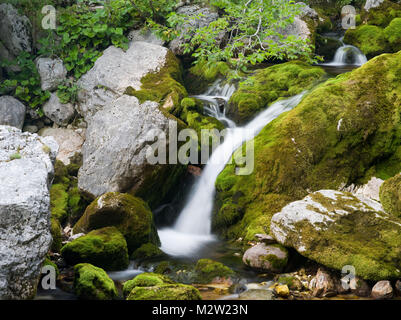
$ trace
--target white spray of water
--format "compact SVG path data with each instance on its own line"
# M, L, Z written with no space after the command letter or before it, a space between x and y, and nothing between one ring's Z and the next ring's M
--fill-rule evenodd
M361 66L367 62L367 59L365 55L356 47L351 45L347 45L342 42L343 37L340 40L342 44L342 46L338 48L332 61L323 65L334 66L339 66L352 65Z

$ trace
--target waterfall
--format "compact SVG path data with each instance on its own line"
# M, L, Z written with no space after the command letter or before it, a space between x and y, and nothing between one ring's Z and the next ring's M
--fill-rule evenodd
M332 61L328 63L324 63L324 65L333 66L341 66L350 65L361 66L368 61L365 55L356 47L351 45L347 45L343 43L343 38L339 38L342 44L342 46L338 48Z
M206 243L215 240L214 236L211 233L211 215L213 207L215 188L215 182L219 174L230 159L233 152L237 149L245 142L255 137L263 128L268 123L276 118L282 113L291 109L299 103L304 94L300 94L291 98L276 102L260 113L251 121L246 125L242 127L236 127L234 122L233 122L225 116L225 110L220 110L219 99L227 101L236 88L226 86L222 87L217 83L203 95L196 96L209 105L207 109L209 113L227 124L228 130L223 142L215 149L202 172L201 176L191 191L191 195L173 227L159 230L159 234L162 245L161 249L165 252L172 255L185 256L192 255L201 247Z

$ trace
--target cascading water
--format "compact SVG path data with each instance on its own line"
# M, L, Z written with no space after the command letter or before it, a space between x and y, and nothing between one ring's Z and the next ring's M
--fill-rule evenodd
M225 109L221 112L218 99L223 99L227 102L235 88L226 86L222 87L218 83L206 93L196 97L201 99L209 104L209 112L214 116L227 124L228 130L223 143L215 149L207 163L198 181L194 186L189 199L186 205L180 214L173 228L169 228L158 230L162 245L161 249L165 252L171 255L182 256L187 256L192 255L204 245L216 239L211 233L211 213L213 208L213 204L215 189L215 182L219 174L224 168L234 151L240 147L243 143L255 137L265 125L277 117L282 113L291 109L299 103L303 95L302 93L289 99L279 101L273 104L258 115L253 120L243 127L236 127L234 122L233 122L225 116Z
M343 38L339 38L342 44L342 46L338 48L332 61L328 63L324 63L324 65L331 66L340 66L351 65L360 66L367 62L367 59L365 55L356 47L351 45L347 45L343 43Z

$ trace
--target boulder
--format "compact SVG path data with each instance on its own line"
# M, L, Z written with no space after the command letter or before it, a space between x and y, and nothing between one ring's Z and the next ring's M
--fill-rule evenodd
M162 46L164 45L164 41L155 35L151 30L147 29L140 29L138 30L133 30L129 32L128 36L127 36L130 41L135 42L139 41L157 45Z
M399 277L401 273L399 269L401 261L401 253L399 249L401 242L401 221L391 217L383 211L380 203L360 196L355 196L350 193L331 190L320 190L309 195L302 200L290 203L272 217L270 229L273 235L279 243L294 248L302 255L332 269L342 270L343 266L350 265L355 268L356 276L366 279L376 280Z
M44 114L51 120L58 125L65 127L70 121L73 117L75 113L74 107L71 103L63 104L60 100L56 93L51 93L50 98L42 107Z
M0 125L6 125L15 127L19 129L22 129L24 123L25 117L26 109L25 105L13 97L9 96L0 96Z
M0 4L0 21L2 21L0 28L0 39L1 41L7 49L14 57L18 56L22 52L32 52L32 39L31 30L32 26L29 20L26 16L21 16L13 5L5 3L2 4Z
M398 174L393 177L388 179L381 185L380 192L380 200L383 207L385 211L397 217L401 218L401 174Z
M78 129L56 128L45 128L39 131L39 135L44 137L51 136L55 139L59 146L59 152L57 156L57 160L62 161L65 165L69 165L76 155L82 153L82 146L84 142L85 133L85 129Z
M128 257L127 243L122 234L114 227L107 227L89 232L87 235L80 237L68 243L60 250L63 257L68 264L73 265L80 263L90 263L106 270L123 270L127 268L129 262Z
M241 237L246 241L252 241L257 233L269 234L271 217L289 203L303 198L311 192L323 189L338 190L353 184L362 185L374 177L384 180L401 172L401 129L398 119L401 103L401 79L397 76L401 70L401 53L378 56L352 71L339 76L311 89L293 109L283 113L264 127L254 139L254 170L250 175L236 176L235 164L227 164L216 180L216 200L212 220L213 231L226 238L237 239Z
M258 243L258 244L247 250L244 254L242 259L245 264L253 268L265 271L278 273L282 271L287 264L288 260L288 253L286 249L279 244L267 245L264 243Z
M352 193L356 195L360 195L366 198L369 198L376 201L380 201L379 191L384 181L384 180L381 179L376 177L372 177L366 184L360 185L355 185L353 184L343 189L342 191L347 191Z
M380 6L384 1L385 0L367 0L364 6L364 10L368 11L372 8L375 8Z
M371 293L371 289L367 282L362 279L358 277L355 277L350 281L349 286L352 294L354 294L360 297L369 297Z
M103 195L94 200L87 208L84 214L75 225L73 230L74 234L82 232L86 232L97 229L109 226L115 226L124 236L127 242L129 253L131 253L142 245L149 242L160 246L160 242L153 220L153 216L147 204L139 198L134 197L128 194L116 193L111 192Z
M88 300L111 300L117 298L118 294L117 290L113 281L107 274L103 269L94 266L88 263L77 264L74 268L74 291L77 296L81 299Z
M287 298L289 296L290 292L288 286L284 284L277 284L274 288L274 292L280 297Z
M155 273L150 273L146 272L138 275L133 279L124 282L123 289L123 294L126 298L135 287L149 287L166 284L174 284L175 282L173 281L167 276Z
M36 65L41 81L41 89L44 91L48 90L53 91L57 89L60 84L66 79L67 71L64 65L62 60L58 58L54 59L50 58L41 58L36 59Z
M389 280L383 280L378 282L373 286L371 294L371 297L375 299L391 299L393 296L393 289Z
M319 269L315 277L310 281L309 286L310 291L311 289L313 297L329 297L336 296L339 292L344 291L341 287L340 280L335 277L326 271Z
M206 284L210 283L219 278L228 278L234 275L234 271L220 262L215 261L210 259L201 259L197 261L195 268L196 275L195 280L196 283Z
M50 232L50 209L49 188L54 174L53 163L56 157L58 147L55 141L50 137L44 138L39 137L35 134L23 133L17 128L6 126L0 126L0 260L0 299L29 299L35 296L41 270L41 266L50 247L52 240Z

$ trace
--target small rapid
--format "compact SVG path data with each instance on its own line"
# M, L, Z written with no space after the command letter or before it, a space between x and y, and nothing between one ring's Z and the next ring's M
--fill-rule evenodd
M349 45L343 43L343 39L342 37L339 39L342 44L337 50L332 61L327 63L322 64L322 65L338 67L350 65L355 66L361 66L367 62L366 56L355 46Z

